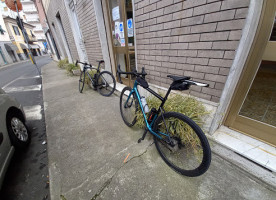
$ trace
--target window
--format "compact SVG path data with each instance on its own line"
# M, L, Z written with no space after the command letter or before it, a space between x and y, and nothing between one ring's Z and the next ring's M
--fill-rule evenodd
M34 37L35 37L35 36L32 31L33 30L30 30L31 36Z
M21 35L17 26L12 26L14 31L15 35Z

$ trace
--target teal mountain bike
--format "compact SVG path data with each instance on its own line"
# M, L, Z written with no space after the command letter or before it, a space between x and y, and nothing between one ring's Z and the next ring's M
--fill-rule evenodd
M169 88L164 98L150 88L145 78L147 74L143 67L141 74L136 71L132 72L124 72L120 70L120 66L118 66L117 74L120 82L122 83L121 78L121 74L126 74L136 77L133 88L125 87L122 91L120 97L120 110L123 120L127 126L132 127L136 122L138 109L141 109L146 126L143 136L138 141L139 144L145 137L149 131L154 137L154 141L157 149L160 155L167 165L182 175L193 177L201 175L207 171L211 162L211 150L207 138L199 126L191 119L181 113L173 112L165 112L163 107L172 89L173 90L188 90L191 85L195 85L203 87L208 87L208 84L192 81L190 77L183 76L183 77L168 75L168 77L172 79L172 83ZM144 113L148 108L143 97L141 97L137 88L138 86L144 88L160 100L161 103L158 109L152 108L148 114Z

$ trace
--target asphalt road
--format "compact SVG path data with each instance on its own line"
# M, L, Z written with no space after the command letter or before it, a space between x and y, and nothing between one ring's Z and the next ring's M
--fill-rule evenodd
M28 149L24 152L16 152L10 165L4 181L3 186L0 192L0 200L44 200L49 199L48 171L47 148L47 142L45 145L46 137L46 130L43 105L42 81L34 65L30 61L22 63L18 63L4 68L0 68L0 87L4 89L8 93L16 98L21 103L26 114L27 121L27 125L31 133L31 143ZM48 56L44 56L42 57L35 57L39 69L53 60Z

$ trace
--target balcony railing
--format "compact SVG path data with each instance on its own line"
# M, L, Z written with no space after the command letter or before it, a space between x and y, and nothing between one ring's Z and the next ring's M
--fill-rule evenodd
M35 9L24 9L24 11L23 9L24 13L35 13L39 12Z
M28 33L29 42L36 42L37 40L37 38L36 37L29 34Z
M39 22L39 19L37 18L30 18L32 19L27 19L28 24L30 22Z
M43 31L43 28L41 27L37 28L39 27L37 27L32 30L34 31Z

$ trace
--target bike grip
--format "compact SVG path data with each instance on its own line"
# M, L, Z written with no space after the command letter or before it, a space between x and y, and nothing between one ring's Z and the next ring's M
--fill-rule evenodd
M121 72L120 65L121 64L118 64L117 71L120 72Z
M143 67L142 66L142 70L141 74L142 72L142 76L144 79L147 74L145 71L145 68Z

